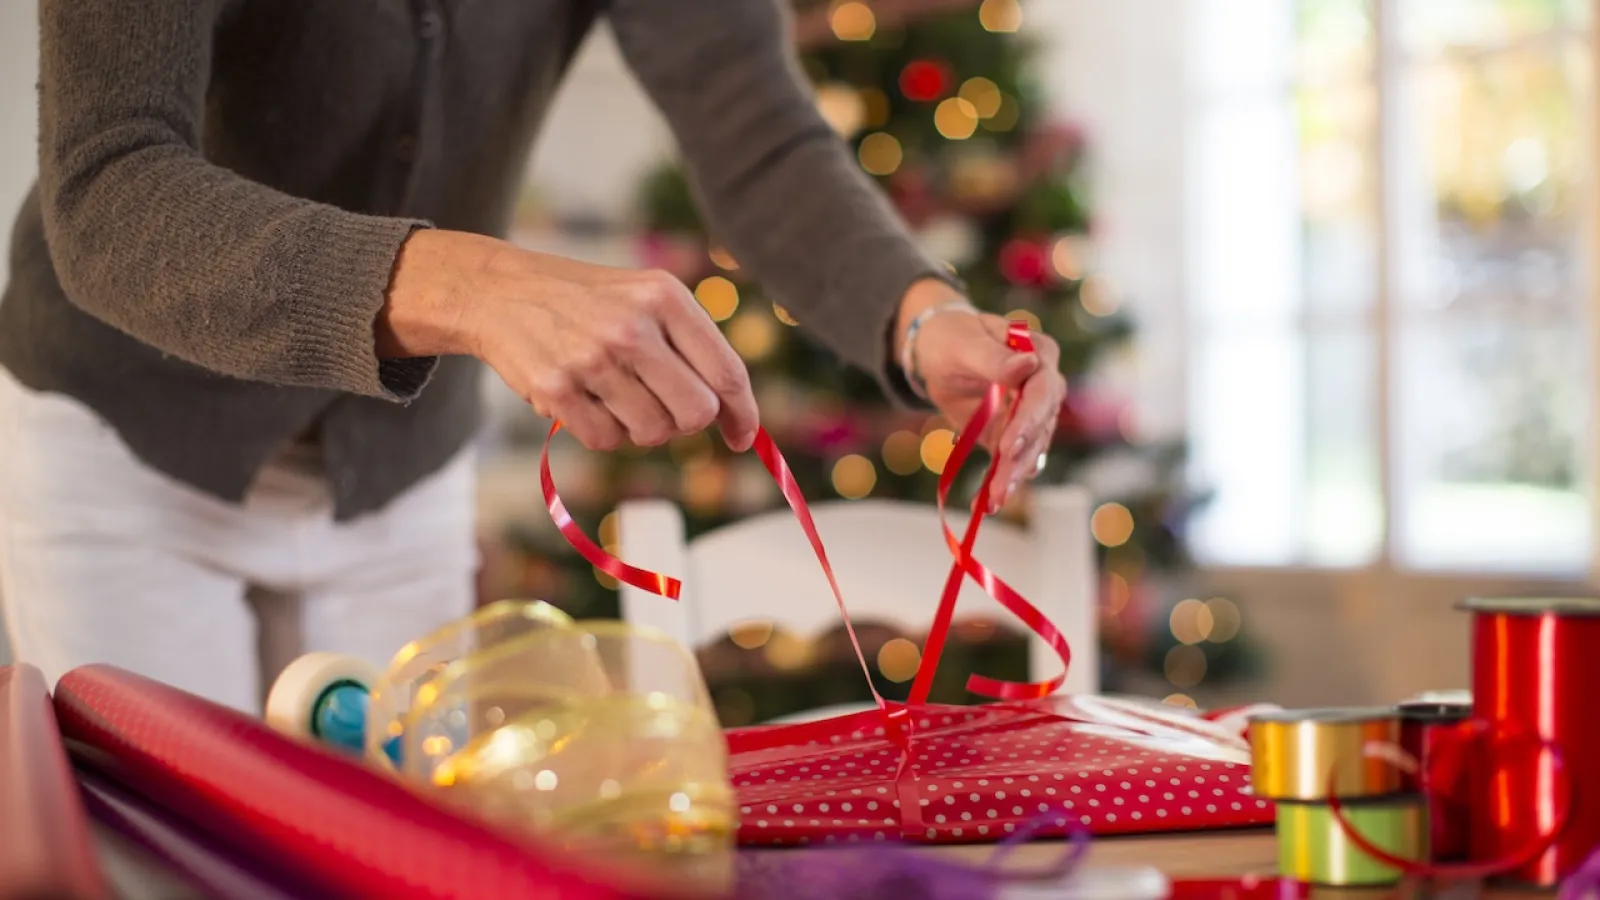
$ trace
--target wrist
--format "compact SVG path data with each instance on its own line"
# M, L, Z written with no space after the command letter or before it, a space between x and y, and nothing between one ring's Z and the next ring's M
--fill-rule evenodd
M946 282L935 278L925 278L914 283L902 297L894 322L891 338L891 349L892 359L899 361L906 359L909 348L907 344L912 335L912 325L932 309L969 304L965 297Z
M397 257L386 296L375 323L376 347L379 357L402 358L447 355L475 355L478 342L471 300L481 292L467 282L480 279L500 250L500 242L477 235L430 229L418 229L403 243Z
M919 335L924 325L939 314L950 312L977 313L976 309L966 297L943 282L929 280L914 284L903 299L896 321L892 345L895 362L899 367L907 385L915 395L924 400L930 399L919 353Z

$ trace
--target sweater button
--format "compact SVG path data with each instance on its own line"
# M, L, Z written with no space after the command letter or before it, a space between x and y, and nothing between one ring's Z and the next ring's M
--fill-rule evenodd
M438 36L442 30L443 24L441 16L437 12L427 11L420 16L418 24L418 35L425 40L430 40Z

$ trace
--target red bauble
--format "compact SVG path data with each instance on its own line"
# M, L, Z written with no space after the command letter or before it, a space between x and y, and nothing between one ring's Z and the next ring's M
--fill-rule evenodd
M947 66L939 62L927 60L917 60L908 64L901 73L899 81L901 91L907 99L918 102L929 102L939 99L947 94L953 82L953 77Z
M1039 242L1021 239L1011 239L1000 250L999 265L1003 277L1014 285L1035 285L1044 283L1048 280L1050 270L1049 249Z

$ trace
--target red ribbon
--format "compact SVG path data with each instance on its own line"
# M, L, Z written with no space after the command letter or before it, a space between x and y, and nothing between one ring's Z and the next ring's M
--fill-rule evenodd
M942 528L954 561L943 591L907 704L887 702L872 684L869 666L808 506L783 455L765 429L759 428L752 448L773 479L800 524L823 570L876 704L888 739L903 751L897 781L903 834L918 837L925 829L910 767L914 720L912 710L924 704L947 637L964 576L973 578L990 596L1015 615L1058 653L1065 668L1071 658L1066 639L1042 613L972 555L980 524L990 505L992 482L1001 458L995 453L984 476L963 538L958 540L942 518L956 475L1011 393L1001 384L992 384L957 441L941 473L937 496ZM672 599L678 599L682 585L678 579L629 565L601 548L576 525L557 492L549 464L549 445L562 426L554 422L539 460L541 484L549 512L559 531L587 561L619 582ZM1044 697L1059 688L1066 678L1064 673L1040 683L1014 683L977 675L969 677L968 689L982 696L1010 700ZM787 727L784 732L794 741L819 740L825 744L838 723L816 722ZM1007 346L1018 352L1034 352L1033 342L1025 323L1013 322L1008 325ZM1008 425L1017 410L1013 402L1004 420Z
M1328 781L1328 804L1334 820L1351 843L1367 855L1409 876L1449 880L1475 880L1502 874L1526 864L1552 846L1566 826L1572 812L1571 782L1560 747L1530 731L1509 731L1483 719L1473 719L1456 725L1440 735L1435 756L1425 762L1420 775L1425 795L1430 796L1439 784L1455 780L1451 771L1465 758L1497 770L1508 765L1507 748L1522 745L1534 750L1540 760L1547 760L1552 773L1547 824L1521 836L1521 841L1508 849L1496 848L1490 858L1458 863L1408 859L1383 849L1364 836L1344 814L1344 804L1335 791L1337 771L1330 771ZM1499 797L1504 808L1528 805L1528 797ZM1472 811L1480 815L1487 803L1472 803ZM1406 755L1404 750L1391 744L1381 749ZM1451 751L1462 754L1453 758Z

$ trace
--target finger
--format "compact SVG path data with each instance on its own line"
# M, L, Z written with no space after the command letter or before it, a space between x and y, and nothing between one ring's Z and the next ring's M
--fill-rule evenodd
M678 283L677 300L667 306L662 317L668 340L687 364L715 394L719 402L718 422L725 442L735 451L744 451L752 445L759 425L759 416L745 364L729 345L716 325L682 285Z
M1036 475L1038 455L1046 450L1053 432L1060 404L1065 394L1065 380L1058 372L1048 370L1039 373L1025 385L1016 414L1002 436L999 445L1003 450L996 475L998 504L1004 504L1024 482Z
M699 433L716 420L720 406L717 396L704 381L664 339L642 349L635 366L640 379L653 393L670 417L679 434Z
M634 444L645 447L659 446L669 440L677 431L672 417L654 393L643 383L632 367L620 362L599 369L586 378L584 383L590 393L600 399L615 421L619 423Z
M972 340L961 345L962 363L970 376L989 383L998 383L1008 388L1018 388L1040 369L1042 362L1036 346L1036 352L1018 352L1007 345L1008 321L1000 317L985 314L982 319L989 340Z
M598 398L585 394L579 394L551 404L557 418L584 446L592 450L603 451L613 450L622 445L626 432L623 427Z

